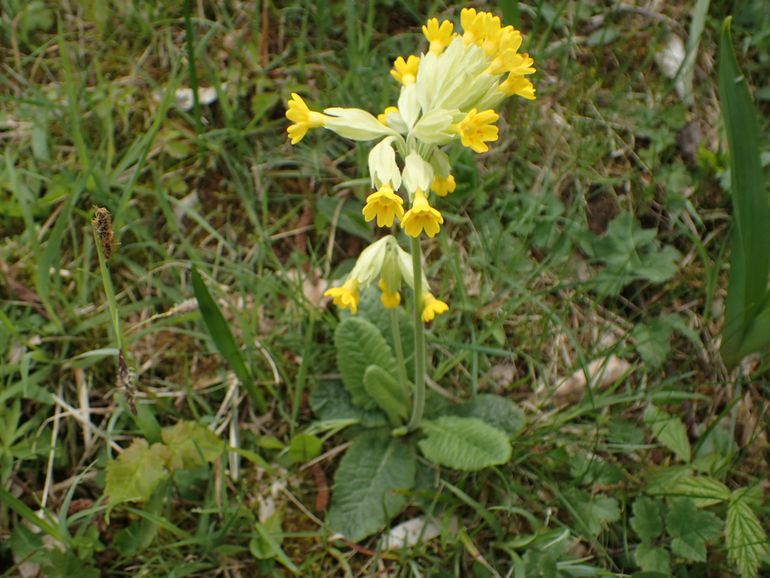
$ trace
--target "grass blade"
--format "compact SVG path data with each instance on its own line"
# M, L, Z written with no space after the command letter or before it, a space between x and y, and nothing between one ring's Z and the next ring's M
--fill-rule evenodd
M726 364L731 367L737 365L744 353L742 344L766 299L770 261L770 212L759 155L758 123L747 84L738 66L732 46L729 17L722 26L719 69L719 92L730 157L733 221L732 254L721 353ZM764 344L770 343L768 334Z
M210 294L197 269L192 268L192 281L194 293L207 329L218 351L228 363L249 394L259 411L264 413L267 409L265 400L262 394L255 386L251 374L246 365L232 333L218 306Z

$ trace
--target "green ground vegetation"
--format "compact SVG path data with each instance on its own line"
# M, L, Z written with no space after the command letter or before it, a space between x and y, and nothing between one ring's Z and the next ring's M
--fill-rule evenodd
M757 576L767 572L770 358L766 349L728 370L719 354L730 256L731 213L729 165L718 97L717 69L722 21L731 14L736 57L755 99L763 165L770 164L770 19L765 0L642 2L587 0L500 1L482 5L523 30L536 66L537 101L507 101L501 113L501 139L486 156L455 149L452 160L458 188L441 207L447 223L438 237L423 244L431 286L451 307L427 329L432 399L484 405L487 393L501 395L515 404L501 421L513 442L510 462L472 474L441 469L417 459L414 488L391 499L407 509L392 524L423 516L433 519L439 534L408 547L386 549L376 535L355 544L331 533L326 515L335 470L347 448L333 334L342 316L321 296L328 283L344 277L363 246L379 234L362 219L368 149L314 130L293 148L285 135L284 102L296 91L313 107L355 106L379 113L397 98L398 87L388 73L392 60L423 46L419 26L431 15L458 20L462 3L411 0L239 1L0 0L0 576L456 576ZM114 233L93 230L96 207L109 209ZM676 74L677 50L691 56Z

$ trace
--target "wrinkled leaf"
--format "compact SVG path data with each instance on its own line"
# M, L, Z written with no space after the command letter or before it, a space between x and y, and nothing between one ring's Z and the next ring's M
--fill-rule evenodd
M417 460L415 450L403 440L391 437L383 432L371 431L357 437L341 461L336 471L331 505L327 519L333 530L356 542L384 528L387 523L401 512L407 502L407 497L403 494L414 486Z
M408 416L410 407L409 400L409 391L399 381L396 377L378 366L372 365L367 368L364 377L365 391L377 404L388 417L392 425L401 425Z
M355 420L365 427L381 427L387 423L386 418L380 410L365 410L360 407L353 405L350 395L341 382L337 381L319 381L311 391L309 403L314 413L321 421L350 420Z
M367 320L359 317L349 317L340 322L335 331L335 344L337 351L337 360L343 383L350 394L353 404L368 409L373 409L377 407L376 401L369 396L365 389L364 382L364 375L369 366L375 365L394 375L396 374L396 363L390 348L378 329Z
M497 429L504 431L510 434L515 434L524 427L524 415L521 409L510 399L493 394L479 394L474 398L459 405L451 406L448 411L452 414L462 417L473 417L478 418Z
M511 445L507 434L477 418L447 416L431 421L425 420L420 427L427 437L417 444L425 457L437 464L460 470L475 471L507 462L511 455Z

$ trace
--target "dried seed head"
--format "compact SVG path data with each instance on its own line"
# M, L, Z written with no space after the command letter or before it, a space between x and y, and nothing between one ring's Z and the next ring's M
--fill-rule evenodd
M136 416L136 407L135 403L136 393L136 372L128 366L122 350L118 354L118 364L117 387L123 394L131 412Z
M96 208L92 222L96 233L97 238L105 258L105 260L109 261L114 252L115 246L111 216L110 212L105 208Z

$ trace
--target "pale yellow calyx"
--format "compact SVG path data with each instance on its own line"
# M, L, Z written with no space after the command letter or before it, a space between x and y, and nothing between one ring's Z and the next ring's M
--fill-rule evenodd
M456 188L456 182L454 176L451 174L444 178L435 176L430 189L439 196L443 197L450 193L454 192Z
M395 218L401 219L404 215L403 202L403 198L395 193L389 184L384 184L374 193L370 194L367 198L367 202L362 212L367 222L376 219L378 227L388 227L392 226Z
M352 314L356 314L359 301L360 301L359 288L359 284L356 279L350 278L341 287L331 288L326 291L324 295L332 298L335 305L341 308L349 308Z
M422 301L423 309L421 317L423 322L427 323L431 321L438 315L445 313L449 308L447 304L433 296L430 292L425 292L422 297Z
M454 27L451 21L446 20L442 21L440 26L437 18L432 18L428 20L427 24L422 26L423 33L430 44L429 52L440 55L443 51L451 42L454 37L453 30Z
M400 55L394 62L390 74L405 87L416 82L420 62L420 58L411 54L406 61Z
M440 226L444 221L443 217L439 211L431 207L424 193L421 189L417 189L414 195L412 206L402 219L402 227L408 236L416 238L424 231L428 237L433 237L440 231Z
M474 107L461 122L455 125L455 129L460 136L462 144L478 153L488 152L488 147L486 142L498 141L498 128L492 124L499 120L499 115L493 110L486 110L478 113Z
M401 299L400 293L396 290L390 290L390 289L384 279L380 279L378 286L382 292L380 298L384 307L388 309L393 309L399 306Z
M310 128L316 128L323 127L330 117L322 113L310 110L301 97L296 93L292 93L291 98L288 102L287 110L285 114L286 118L294 123L287 128L287 132L292 144L296 144L300 142Z

